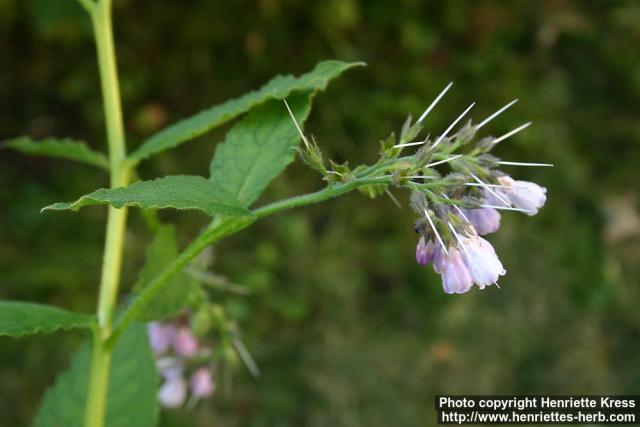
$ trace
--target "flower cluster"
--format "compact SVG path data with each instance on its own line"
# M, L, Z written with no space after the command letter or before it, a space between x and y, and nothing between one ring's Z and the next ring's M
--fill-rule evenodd
M500 165L541 166L552 166L548 164L508 162L502 161L488 153L497 143L527 127L528 123L499 138L491 137L479 140L471 151L464 154L450 155L457 149L472 141L477 131L492 119L516 102L513 101L477 125L469 123L451 137L446 136L456 123L471 108L473 104L434 142L424 140L417 156L431 153L432 158L438 153L435 149L440 143L446 147L439 152L443 159L420 169L418 174L409 177L412 190L412 207L421 217L413 227L420 236L416 249L416 262L423 266L432 264L435 272L441 275L443 288L446 293L465 293L475 284L481 289L496 283L506 272L492 245L483 236L499 230L501 218L500 210L519 211L531 216L536 214L546 201L546 189L532 182L515 180L496 168ZM444 177L429 167L447 162L453 171ZM410 146L416 143L404 143L395 146Z
M359 166L352 170L347 163L325 162L315 140L306 138L290 109L290 115L304 143L300 153L305 162L321 173L337 195L344 189L357 188L372 198L386 193L398 205L390 189L395 188L408 189L411 193L411 205L420 218L414 225L415 231L420 235L416 250L416 260L421 265L433 264L434 270L441 275L444 289L446 293L465 293L476 283L480 289L493 284L506 272L491 244L483 236L499 230L501 217L499 210L518 211L534 216L546 201L546 189L532 182L515 180L500 170L500 166L554 166L550 164L504 161L488 153L499 143L528 127L531 123L527 123L499 137L476 138L478 131L518 101L510 102L478 124L469 121L458 130L453 129L476 104L469 105L440 135L433 139L428 136L422 141L417 138L423 128L425 119L435 106L451 87L451 82L434 100L414 124L409 117L402 128L399 139L393 133L381 143L380 159L372 166ZM419 146L415 153L402 157L403 148ZM448 174L441 171L445 167L449 168Z
M481 236L495 232L500 226L500 210L523 212L534 216L546 201L546 189L531 182L515 180L497 168L501 166L554 166L546 163L527 163L504 161L488 153L497 144L528 127L531 123L527 123L499 137L487 137L476 140L477 131L518 101L512 101L476 125L470 121L454 133L454 128L476 103L470 105L436 138L415 141L422 130L425 118L451 87L451 82L436 98L415 123L411 124L411 117L405 122L398 140L393 133L381 143L380 159L373 166L359 166L352 170L347 165L330 161L327 166L314 139L307 139L292 114L291 115L304 143L301 153L303 160L322 173L330 187L351 186L358 184L357 188L372 197L386 193L397 203L390 191L391 187L409 189L411 193L411 205L420 218L413 228L420 235L416 249L416 261L421 265L433 264L434 270L442 276L442 284L446 293L465 293L476 283L480 289L496 283L506 272L490 243ZM413 155L401 156L403 148L412 146L420 147ZM442 173L441 167L449 167L449 173Z
M176 408L182 406L187 399L189 391L193 402L212 395L216 387L212 377L212 367L205 361L211 357L211 349L202 346L192 334L188 326L184 324L177 325L169 322L150 322L148 326L148 335L150 344L156 356L156 363L159 371L164 381L158 392L158 399L162 406L169 408Z
M481 236L495 232L500 226L501 216L497 208L489 205L499 206L502 202L505 208L518 209L530 215L534 214L544 205L546 198L546 189L530 182L522 181L515 181L509 177L502 177L498 180L502 182L503 187L489 191L489 186L485 189L478 207L468 209L457 206L429 209L424 199L415 201L422 209L425 221L416 222L416 231L421 235L416 248L416 261L421 265L425 266L432 263L435 271L441 275L443 287L446 293L465 293L476 283L480 289L497 283L498 278L506 273L492 245ZM446 226L449 232L440 233L434 220ZM446 240L443 236L454 236Z

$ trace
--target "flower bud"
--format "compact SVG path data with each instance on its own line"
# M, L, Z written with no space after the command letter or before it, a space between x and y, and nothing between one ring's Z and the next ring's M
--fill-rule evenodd
M191 392L195 398L202 398L207 397L213 394L215 390L215 383L213 382L211 373L208 368L198 368L191 377L190 382Z
M538 210L546 203L546 188L538 185L532 182L515 180L509 177L502 177L498 179L504 185L509 185L510 187L506 192L510 200L515 207L528 211L526 213L530 216L537 214Z
M176 408L182 405L185 400L187 392L187 385L182 377L175 377L164 382L158 391L158 400L163 407L170 408Z
M429 263L433 261L437 251L439 249L432 240L425 241L424 235L419 240L416 249L416 260L419 265L425 266Z
M473 284L473 280L460 252L460 251L454 248L450 248L447 254L442 256L439 267L441 270L442 285L445 292L449 294L457 293L459 294L467 292ZM434 263L434 270L436 267Z
M194 338L188 327L182 326L178 328L172 342L175 352L179 355L183 357L189 357L194 356L198 349L198 342L195 337Z
M314 137L312 135L311 141L304 146L297 149L303 161L310 166L318 171L325 176L327 175L327 172L324 159L321 151Z
M156 355L160 355L166 353L176 332L174 327L170 325L157 322L150 322L147 327L149 343L152 349Z
M464 145L471 141L475 136L477 129L475 125L474 126L470 120L454 135L456 144Z
M485 235L497 231L500 226L501 215L498 210L491 208L482 208L478 209L461 209L464 216L471 224L475 230L480 235Z
M396 137L393 131L387 138L381 141L380 156L384 159L390 159L395 158L401 153L401 148L395 147L396 143Z

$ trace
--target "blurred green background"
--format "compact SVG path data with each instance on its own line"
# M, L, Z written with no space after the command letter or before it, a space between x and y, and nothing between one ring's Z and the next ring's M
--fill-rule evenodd
M409 112L417 116L450 79L455 87L429 118L430 130L442 130L471 100L479 102L471 117L479 120L516 97L520 102L485 129L497 136L530 119L535 125L501 145L496 153L506 160L556 163L555 169L509 169L517 178L535 181L549 188L547 205L537 217L504 214L501 230L490 238L508 271L500 286L455 297L443 294L438 275L414 264L413 216L408 208L397 209L387 197L371 201L360 193L269 218L216 247L214 268L253 291L249 297L227 296L222 303L242 327L244 337L263 373L257 380L240 368L212 399L193 410L164 412L162 426L410 426L435 424L433 394L569 394L640 393L640 221L638 192L640 177L640 3L636 1L506 1L331 0L319 2L278 0L240 1L150 1L116 0L114 13L124 109L130 147L175 120L255 88L277 73L304 73L321 59L364 60L369 66L348 72L317 98L306 130L315 135L330 158L355 164L376 160L379 139L398 129ZM106 176L86 166L0 151L0 298L39 301L87 312L94 309L106 210L92 207L77 213L38 213L42 205L69 199L107 184ZM89 22L72 0L0 0L0 141L20 134L82 137L94 148L105 149L99 82ZM16 340L0 339L0 426L20 426L29 424L44 390L67 364L82 335L58 334ZM207 174L209 159L228 126L143 164L139 173L145 178L178 173ZM261 202L319 189L321 181L298 161L271 185ZM127 237L125 293L135 280L149 236L138 213L133 213ZM163 218L178 222L181 245L187 243L207 221L196 213L163 213Z

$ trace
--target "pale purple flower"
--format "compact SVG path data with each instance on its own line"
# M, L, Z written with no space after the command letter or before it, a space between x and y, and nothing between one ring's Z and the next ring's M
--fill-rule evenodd
M156 355L161 355L167 352L176 332L175 328L171 325L165 324L158 322L150 322L147 327L149 342L151 347Z
M433 258L433 268L436 273L441 274L444 270L444 265L445 255L446 255L441 246L436 246L435 248L435 252Z
M465 236L460 238L460 249L463 255L464 261L474 281L481 289L496 282L500 276L507 274L493 247L488 241L477 235L473 235L469 237Z
M527 215L532 216L538 213L538 210L546 203L546 188L531 182L526 181L514 180L510 177L507 176L499 178L500 183L508 187L500 192L501 196L505 195L515 208L524 210Z
M461 209L464 219L468 220L479 235L485 235L497 231L500 226L501 215L500 215L499 211L493 208L482 208L478 209Z
M467 292L473 286L473 280L469 270L466 265L460 251L454 248L450 248L447 254L441 256L437 263L434 262L434 269L441 274L444 291L449 294L457 293L459 294Z
M187 391L187 385L182 376L176 376L165 381L160 388L157 395L159 401L162 406L168 408L176 408L182 405L186 399Z
M422 236L419 241L416 248L416 260L419 265L425 266L429 263L433 261L437 251L439 249L436 245L431 239L425 242L425 238Z
M188 327L184 326L180 326L173 337L172 345L175 351L179 356L186 357L190 357L194 355L198 350L199 345L197 340L191 333Z
M207 368L201 367L194 372L190 379L190 383L191 391L192 395L197 398L202 398L207 397L213 394L215 390L215 384L212 378L211 371Z

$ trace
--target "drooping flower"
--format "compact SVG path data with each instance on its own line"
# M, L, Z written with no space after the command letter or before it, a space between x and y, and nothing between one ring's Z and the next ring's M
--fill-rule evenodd
M461 209L462 213L467 221L468 220L479 235L485 235L497 231L500 226L501 215L497 209L491 208L481 208L477 209Z
M459 294L467 292L473 286L473 280L469 270L463 259L461 252L455 248L450 248L447 254L442 255L437 264L434 261L434 269L441 274L444 291L449 294L457 293Z
M147 326L149 342L152 349L156 355L161 355L167 352L176 332L175 328L171 325L158 322L150 322Z
M464 260L464 262L468 269L473 280L481 289L496 282L500 276L507 274L493 247L489 242L478 235L474 235L461 237L459 244Z
M431 262L432 262L438 250L438 248L435 243L431 239L426 242L424 236L421 236L417 245L416 250L416 260L419 265L425 266Z
M538 213L538 210L546 203L546 188L529 181L513 180L511 177L505 176L499 178L500 183L507 187L500 191L500 195L505 195L516 208L524 210L527 215L532 216Z
M186 357L190 357L194 355L198 350L198 343L197 339L193 336L187 326L180 326L174 335L172 341L173 347L175 351L179 356Z
M156 367L163 380L157 394L157 399L163 407L172 409L182 406L188 398L193 402L212 395L215 390L215 383L211 366L213 352L206 342L200 342L191 332L187 315L182 316L174 321L154 322L148 323L149 338L155 353Z
M187 391L187 385L184 376L184 369L181 362L178 359L166 357L157 360L156 364L160 374L165 380L158 391L158 400L163 407L170 408L176 408L182 405L186 399Z
M210 396L214 393L215 389L215 384L212 378L211 372L208 368L202 367L196 370L193 374L190 379L190 383L191 391L192 395L197 398L202 398Z
M185 380L181 377L176 377L165 381L158 390L158 400L163 407L170 408L176 408L182 405L186 399L187 391L187 386Z

